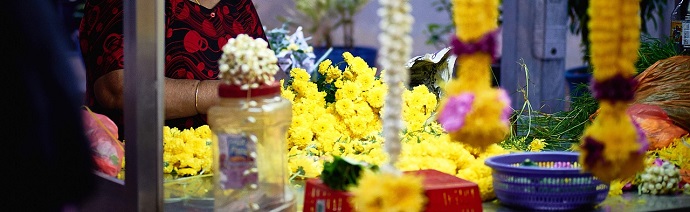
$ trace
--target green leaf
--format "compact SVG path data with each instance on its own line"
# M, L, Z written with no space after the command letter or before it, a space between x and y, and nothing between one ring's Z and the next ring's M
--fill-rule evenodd
M341 157L335 156L332 162L325 162L323 170L321 174L321 179L325 185L334 190L345 191L351 186L356 186L361 175L361 172L365 169L377 170L379 168L377 166L373 166L367 165L360 163L347 159Z

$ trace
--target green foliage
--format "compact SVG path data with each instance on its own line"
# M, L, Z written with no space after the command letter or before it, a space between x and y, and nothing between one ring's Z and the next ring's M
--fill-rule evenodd
M534 139L543 139L546 144L545 151L552 150L572 150L571 147L578 143L586 125L590 123L589 117L595 113L598 108L598 103L594 97L588 92L580 92L584 94L573 98L570 103L571 110L552 113L544 113L534 109L528 99L529 88L525 87L518 92L523 93L524 101L522 108L514 111L511 121L513 128L508 138L499 144L504 148L522 151L528 151L530 142ZM529 84L529 71L525 64L522 64L528 84ZM587 84L582 84L576 89L588 89Z
M326 93L325 100L328 103L334 103L335 101L335 94L337 90L337 88L334 83L335 82L328 83L326 82L326 78L319 74L320 75L316 75L316 77L312 77L312 79L316 79L315 83L317 86L319 91L322 92ZM317 71L314 72L318 73Z
M590 59L589 31L587 24L590 18L588 12L589 0L568 0L568 16L571 22L569 29L572 34L581 35L581 42L583 53L583 61L589 65ZM663 12L666 6L667 0L640 0L640 3L641 31L644 34L648 33L648 29L646 25L647 21L651 21L653 24L655 29L657 29L659 21L663 18Z
M664 40L647 36L642 39L638 53L639 57L635 65L637 69L638 74L642 72L652 65L658 61L675 56L680 54L677 49L673 41L669 38L664 39Z
M295 7L293 11L289 11L292 17L277 17L278 20L289 23L292 25L304 26L307 32L313 36L312 45L318 47L324 46L329 47L333 46L332 32L339 28L343 31L344 46L349 47L354 47L354 16L360 12L364 6L368 4L370 0L293 0Z
M341 157L335 156L332 162L325 161L324 167L320 177L324 184L330 188L334 190L338 190L343 191L347 190L351 186L356 186L361 175L363 170L368 169L376 170L379 168L374 165L367 165L360 163L353 162Z
M438 12L447 14L448 18L446 22L440 23L431 23L427 25L426 29L423 30L423 33L428 37L424 44L430 45L434 45L438 49L442 49L449 46L449 40L447 40L447 36L451 35L456 29L453 19L452 3L448 0L435 0L431 2L431 6ZM500 16L498 22L500 27L502 21ZM502 3L502 0L498 2Z
M442 12L447 14L449 22L441 23L434 23L428 24L426 29L422 32L429 37L426 39L425 44L429 45L433 45L437 48L440 49L444 48L448 46L448 42L445 37L455 30L455 26L453 20L452 5L449 0L436 0L431 2L433 8L438 12Z

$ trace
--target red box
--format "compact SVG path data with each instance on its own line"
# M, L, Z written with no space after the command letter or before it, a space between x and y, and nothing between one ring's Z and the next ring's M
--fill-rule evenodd
M423 181L427 203L424 210L428 212L437 211L460 211L475 212L482 211L482 203L479 191L478 185L472 182L435 170L420 170L416 171L405 172L405 174L415 175L425 177ZM332 212L348 212L353 211L348 201L352 195L348 192L330 190L320 179L313 179L308 179L306 183L303 211L308 212L323 212L327 211Z

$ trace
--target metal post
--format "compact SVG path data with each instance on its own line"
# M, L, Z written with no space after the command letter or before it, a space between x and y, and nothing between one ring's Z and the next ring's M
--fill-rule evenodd
M124 2L124 70L124 105L126 170L125 182L95 171L97 178L96 191L89 200L80 207L80 211L163 211L162 143L163 103L164 31L164 0L133 0Z
M563 110L565 105L565 78L564 80L567 24L567 0L512 0L503 2L503 41L501 63L501 84L510 94L513 101L512 107L520 110L525 102L524 94L517 91L522 90L526 91L527 99L535 110L550 113ZM530 73L525 73L520 64L524 62Z
M164 64L164 0L134 0L132 1L124 1L124 59L125 63L124 92L124 110L126 153L125 199L128 206L128 211L163 211L162 143L164 76L163 72Z

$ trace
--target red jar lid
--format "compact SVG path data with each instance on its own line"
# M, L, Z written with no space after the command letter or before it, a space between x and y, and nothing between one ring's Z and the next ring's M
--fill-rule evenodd
M261 85L257 88L246 90L241 90L240 86L227 84L225 83L221 83L218 88L219 96L223 98L241 98L251 97L261 96L272 95L278 94L281 90L279 81L272 82L274 83Z

